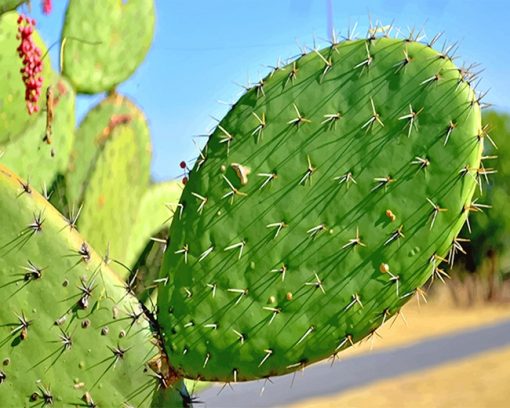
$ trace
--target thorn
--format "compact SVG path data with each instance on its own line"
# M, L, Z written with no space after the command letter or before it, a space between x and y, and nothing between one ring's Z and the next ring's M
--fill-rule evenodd
M259 190L260 190L270 183L272 180L276 179L277 175L274 173L260 173L256 175L259 177L265 177L266 179L263 183L259 188Z
M281 309L280 308L268 307L266 306L261 308L264 310L266 310L272 312L273 314L271 318L268 323L269 326L273 321L277 314L278 315L281 311Z
M287 224L284 223L284 221L280 221L282 222L273 223L266 225L266 228L276 228L276 231L274 236L273 239L276 239L283 228L287 227Z
M415 122L418 116L423 110L423 108L417 111L414 111L411 104L409 104L409 113L398 118L398 120L408 120L408 122L406 126L409 126L409 128L407 136L410 137L413 127L416 127L416 122Z
M241 333L234 329L232 329L234 333L238 336L241 344L244 344L245 338L245 336ZM236 378L234 381L235 382L237 382ZM235 369L234 371L236 371Z
M358 245L365 247L366 247L366 243L365 245L361 240L359 233L359 229L357 226L356 230L356 234L355 238L349 240L342 248L343 249L350 247L354 247Z
M213 328L211 329L216 330L218 326L216 323L211 323L209 324L204 324L204 327L207 328Z
M311 120L305 118L300 112L295 103L294 102L293 106L296 112L297 117L287 122L289 124L297 126L299 129L300 125L307 123L311 123Z
M312 176L316 168L312 166L310 159L310 158L307 154L307 159L308 165L307 170L303 177L301 179L298 184L302 184L305 185L307 180L309 180L310 185L312 182Z
M437 33L427 45L430 48L434 47L433 46L437 41L444 33L442 32L438 32L440 33Z
M303 341L314 331L315 331L315 326L311 325L309 328L303 335L296 344L297 345L301 343Z
M445 208L441 208L438 204L436 204L433 202L428 198L425 199L430 203L430 204L433 208L432 215L432 219L430 229L432 229L438 214L438 213L447 211L449 210Z
M272 269L271 272L274 273L280 273L282 276L282 283L285 279L285 276L287 271L287 267L284 263L280 268L276 269Z
M335 351L337 351L341 348L348 342L349 342L352 347L354 345L352 337L352 335L348 334L345 338L341 340L339 344L336 348Z
M395 71L395 73L397 73L401 70L404 69L404 71L406 67L411 61L411 59L408 54L407 45L403 51L404 55L404 59L393 66L398 68Z
M356 293L352 295L352 301L348 304L344 310L346 311L356 304L360 305L361 308L363 308L363 305L360 298L359 294L356 294Z
M26 182L21 181L23 180L18 180L22 188L22 192L18 195L18 197L22 195L23 194L30 194L33 192L29 183L29 181L28 177Z
M449 124L446 130L446 136L445 140L444 145L446 145L449 139L451 134L456 127L457 126L454 122L450 120Z
M374 178L374 180L377 184L378 183L375 187L370 190L373 191L374 191L381 188L382 187L384 187L384 191L388 190L387 189L387 186L395 181L397 181L390 176L385 176L387 177Z
M440 77L439 73L434 75L426 79L419 84L425 86L426 86L432 83L432 82L436 82L439 81Z
M347 187L349 187L351 182L352 183L357 184L352 174L352 172L347 172L347 173L341 176L338 176L334 178L334 180L338 180L339 184L346 183Z
M295 61L294 60L292 67L292 68L285 82L284 86L286 86L289 80L290 80L293 85L295 79L297 78L297 74L299 70Z
M382 127L384 127L384 125L380 118L380 115L377 113L373 99L370 96L370 100L372 109L372 115L368 121L360 128L363 129L367 128L367 132L372 129L374 123L376 122Z
M419 169L425 169L430 165L430 161L426 158L424 158L416 156L414 161L411 162L411 164L417 165L421 168Z
M210 357L210 353L207 353L205 359L203 366L204 369L209 361Z
M230 196L232 200L235 195L242 196L247 196L247 194L236 189L228 179L229 178L225 177L222 173L223 180L224 179L228 185L230 189L230 191L222 196L222 199L226 198Z
M470 240L468 239L456 237L452 240L452 245L448 254L448 264L452 267L454 263L457 252L459 252L463 254L466 254L466 252L460 243L465 242L470 242Z
M223 137L219 138L221 139L219 143L226 143L227 145L227 156L229 155L230 149L230 145L232 141L234 138L227 130L220 125L218 123L218 128L220 129L223 134Z
M316 49L314 49L314 51L320 58L325 64L325 66L321 75L321 81L323 80L325 76L333 66L332 60L331 58L327 59Z
M212 296L214 299L216 291L217 287L218 286L214 283L215 284L208 283L206 286L212 289Z
M365 45L367 54L367 58L355 66L354 65L354 69L360 68L360 66L363 70L366 66L368 69L373 61L373 57L370 54L368 43L366 41Z
M42 226L45 220L45 219L42 218L42 212L39 212L39 214L34 214L34 218L33 222L28 225L27 227L33 231L33 233L36 233L42 231Z
M324 295L325 293L325 292L322 281L319 278L317 274L317 273L314 272L314 273L316 280L312 282L306 282L305 285L308 286L313 286L317 289L318 287Z
M252 133L252 135L257 135L257 143L259 143L259 142L262 137L262 133L264 129L266 126L266 117L264 111L260 117L255 112L251 112L255 117L259 123Z
M403 225L404 224L400 225L398 229L390 234L390 237L386 240L384 244L385 246L396 240L399 241L400 238L405 238L405 236L402 231L403 229Z
M328 229L327 228L324 224L320 224L312 228L307 231L307 234L311 234L310 235L313 240L319 233L324 231Z
M224 249L224 251L228 251L239 248L239 254L238 259L240 259L242 255L244 247L246 243L245 241L242 241L235 244L229 246Z
M259 364L258 367L261 367L267 360L272 354L274 352L270 349L265 349L264 352L266 353L264 357Z
M200 202L200 204L197 210L197 213L201 214L205 205L206 204L208 200L207 198L202 196L197 193L193 192L191 192L192 195L197 198Z
M215 246L211 246L201 254L198 260L198 262L201 262L203 260L213 251L214 247Z
M34 265L29 259L27 263L29 265L27 266L21 267L26 271L27 271L24 276L24 280L26 281L35 280L41 278L44 268L39 268Z
M416 290L416 295L418 303L419 306L420 304L420 299L422 299L425 303L429 303L427 301L426 292L424 289L417 287Z
M339 112L336 113L323 115L325 116L322 117L326 118L320 123L323 124L332 124L333 126L336 125L337 121L341 119L342 118L342 114Z
M188 263L188 256L189 248L188 244L185 244L182 248L174 252L176 254L184 254L185 265L186 264Z
M243 296L247 296L248 292L248 289L240 289L230 288L226 290L229 292L235 293L239 293L240 295L234 305L236 305L240 302L243 297Z

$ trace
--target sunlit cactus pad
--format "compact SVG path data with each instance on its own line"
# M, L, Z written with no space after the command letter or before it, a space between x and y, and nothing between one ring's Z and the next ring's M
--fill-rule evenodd
M286 66L277 69L243 95L217 127L194 166L174 216L161 278L170 278L159 294L159 319L166 333L166 343L172 366L184 376L208 380L239 381L287 373L327 357L364 338L398 311L431 276L445 277L441 263L451 247L458 247L457 235L469 212L479 209L471 200L476 182L485 133L481 132L480 106L463 70L456 67L448 56L416 41L382 37L343 42L322 50L309 52Z
M149 367L151 359L156 359L160 352L155 345L149 325L136 299L125 289L123 284L107 267L104 260L96 255L67 221L30 186L4 167L0 165L0 223L2 230L0 245L0 296L2 303L0 310L0 399L2 407L57 406L118 407L125 406L148 407L159 384L156 375Z
M19 15L15 12L0 14L0 63L2 80L0 84L0 145L15 141L24 134L27 129L36 122L39 117L45 117L45 111L35 115L29 115L25 106L25 89L20 71L22 63L16 52L19 42L17 38L18 28L17 22ZM45 91L47 86L54 82L54 77L49 56L46 56L43 62L43 90ZM40 48L44 55L47 50L37 31L34 31L33 38L36 45ZM42 94L39 100L40 112L44 109L45 98ZM2 7L0 2L0 12Z
M49 189L58 172L64 172L67 168L74 139L75 111L75 93L68 83L62 78L57 77L55 81L47 83L51 87L52 99L51 108L53 119L49 122L45 111L36 115L33 122L28 125L17 137L5 144L0 144L0 151L4 153L0 158L0 163L10 168L21 176L28 179L40 191L46 187ZM20 114L27 114L23 110ZM25 109L22 105L19 109Z
M62 36L63 46L63 74L68 77L79 93L96 93L110 90L128 78L136 69L143 60L149 49L154 31L155 17L154 0L131 0L127 1L115 0L69 0Z

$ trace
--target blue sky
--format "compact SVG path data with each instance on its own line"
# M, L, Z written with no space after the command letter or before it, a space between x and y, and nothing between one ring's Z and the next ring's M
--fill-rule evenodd
M313 46L314 37L319 45L325 45L331 23L339 33L345 34L348 27L358 22L358 35L366 34L370 14L373 21L380 20L384 25L393 22L406 33L408 27L422 27L430 40L436 32L445 31L445 37L452 42L459 41L458 62L480 62L485 70L479 89L490 89L487 100L500 110L510 111L510 59L508 43L504 38L510 19L510 3L506 0L357 0L353 1L333 0L156 0L157 14L156 32L152 47L145 61L131 78L119 87L119 92L129 95L144 111L150 124L154 148L152 172L156 180L172 179L180 174L179 161L192 159L198 155L192 136L207 133L215 123L212 117L222 118L229 107L217 101L231 102L237 99L247 81L255 82L268 71L268 66L298 53L300 46ZM33 0L33 16L37 18L39 30L48 45L58 41L67 0L54 0L54 11L48 18L39 14L38 0ZM78 104L78 113L80 119L102 96L80 97ZM52 53L54 65L58 65L58 51L56 46Z

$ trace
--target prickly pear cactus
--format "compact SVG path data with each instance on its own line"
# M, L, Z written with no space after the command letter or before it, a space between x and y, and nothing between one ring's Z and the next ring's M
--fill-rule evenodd
M154 32L155 12L153 0L132 0L128 1L114 0L106 0L99 2L95 0L69 0L62 37L64 51L63 56L63 73L70 81L78 92L87 93L96 93L110 90L128 78L136 69L143 60L149 49Z
M173 368L186 377L225 381L247 380L288 373L332 355L369 335L393 315L431 277L441 280L446 273L441 265L448 251L458 247L457 235L469 212L478 210L472 200L485 134L481 129L479 103L463 72L447 56L411 39L373 38L343 42L319 51L313 51L276 70L249 90L218 125L192 170L170 230L170 240L160 278L170 279L159 291L159 321L166 333L166 344Z
M105 250L108 246L111 258L125 263L125 254L130 238L130 231L137 218L140 199L149 187L151 148L149 131L143 114L127 99L118 95L111 95L90 112L78 129L69 171L66 176L67 200L76 211L83 202L83 206L78 222L79 229L94 247ZM126 275L128 271L121 267L116 267L117 272Z
M80 125L76 132L76 140L73 146L68 170L66 174L66 195L70 203L77 205L82 202L92 174L97 166L97 162L104 153L104 148L112 139L115 129L123 125L132 125L140 135L140 146L147 151L142 157L142 162L147 169L151 150L147 124L143 114L130 100L114 92L103 100L89 112ZM144 177L144 184L149 176L148 173Z
M0 158L0 162L24 177L29 178L31 184L41 191L46 187L50 187L57 174L64 172L67 168L74 139L75 112L74 108L75 96L74 92L64 79L60 78L50 85L52 96L52 112L53 120L49 123L45 112L37 114L34 121L17 137L13 140L4 144L0 143L0 152L4 152ZM19 114L26 114L22 105L17 108L23 111Z
M29 115L25 107L25 90L20 72L23 63L17 54L17 48L19 44L17 37L17 22L19 15L15 12L9 12L4 14L0 14L0 62L2 69L2 80L0 83L0 145L15 141L23 135L25 131L36 123L45 113L41 112L37 115ZM42 74L44 82L43 89L55 82L55 75L52 71L49 56L46 56ZM36 30L33 35L34 42L41 50L43 54L46 53L46 48ZM40 111L44 110L45 98L40 98L39 103ZM40 136L42 141L43 135Z
M125 259L127 265L133 265L140 256L147 243L148 239L169 226L175 209L179 201L183 186L179 181L168 181L150 186L141 199L135 223L132 226Z
M150 367L157 366L159 351L140 305L108 267L104 259L99 258L72 226L29 185L0 165L0 223L3 227L0 245L0 297L2 301L0 312L0 357L3 363L0 367L0 400L3 406L15 407L56 405L105 406L150 406L154 391L162 384Z

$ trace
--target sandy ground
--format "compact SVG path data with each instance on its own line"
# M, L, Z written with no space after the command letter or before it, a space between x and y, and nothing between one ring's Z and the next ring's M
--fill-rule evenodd
M475 355L468 359L453 363L442 365L429 370L379 382L337 395L307 400L291 406L292 408L347 407L357 408L422 407L430 408L441 407L483 408L510 407L510 347ZM480 305L470 308L456 308L442 295L427 304L421 303L421 307L415 300L403 308L405 319L401 316L383 326L378 332L381 337L375 337L342 353L341 357L363 353L369 353L371 349L381 349L406 345L428 338L503 320L510 318L510 305Z
M421 372L379 382L335 396L330 396L326 398L317 398L292 405L291 408L326 408L330 407L357 408L369 407L374 408L398 407L429 408L481 408L485 407L498 408L505 408L510 406L510 347L477 355L474 357Z

